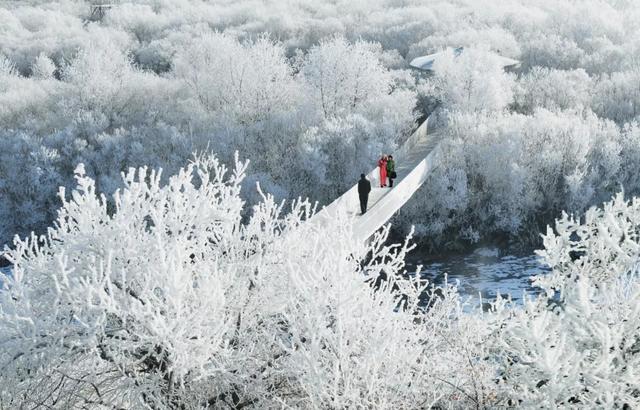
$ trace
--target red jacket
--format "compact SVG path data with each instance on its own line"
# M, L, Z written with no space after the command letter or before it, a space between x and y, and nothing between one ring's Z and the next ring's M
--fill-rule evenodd
M380 175L380 185L382 186L386 186L387 182L387 172L386 168L387 164L387 161L381 158L378 162L379 169Z

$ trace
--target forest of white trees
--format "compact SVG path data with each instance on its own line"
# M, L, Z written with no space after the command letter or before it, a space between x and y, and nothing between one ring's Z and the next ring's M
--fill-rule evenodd
M435 248L500 236L522 244L539 244L539 233L563 210L580 213L623 189L630 195L638 192L640 89L640 4L633 1L496 0L486 4L470 0L424 2L416 0L386 1L174 1L116 1L101 20L92 21L90 4L82 1L19 1L0 5L0 243L9 244L15 234L42 233L56 216L58 186L73 187L73 169L81 161L101 192L110 195L121 185L119 174L131 166L163 167L168 175L184 166L193 151L214 151L222 161L231 161L236 149L252 162L242 195L253 204L259 199L253 188L256 181L279 199L306 197L325 205L353 184L362 171L371 169L380 152L393 152L415 126L416 119L437 111L448 132L438 170L394 221L394 229L405 233L415 224L417 237ZM468 51L456 60L443 61L433 77L408 67L407 60L450 46L465 46ZM492 63L491 52L521 60L521 70L507 74Z
M634 408L640 404L640 282L638 275L640 200L627 201L620 195L600 209L590 208L583 224L565 214L544 237L545 248L540 254L553 271L535 280L545 293L518 306L499 297L486 312L461 299L453 285L436 287L405 270L404 260L409 244L385 245L387 228L367 246L354 241L348 222L337 220L323 228L303 222L313 212L309 201L297 201L286 209L265 193L246 221L240 192L248 163L236 160L233 169L226 169L214 156L201 156L162 183L159 171L134 167L123 174L123 188L114 193L112 210L83 165L75 168L76 188L69 194L61 187L59 194L63 202L55 224L42 239L35 236L17 241L8 256L13 263L13 275L0 275L4 288L0 294L0 408L111 409L336 408L494 408L498 406L533 408Z
M67 409L380 408L640 408L640 271L640 59L640 2L633 0L329 0L117 0L101 15L92 12L92 2L27 0L0 2L0 244L12 265L11 275L0 272L0 409L33 408ZM349 222L338 220L323 228L304 223L319 206L330 203L373 167L380 153L393 153L428 114L444 135L427 182L368 245L353 241ZM534 245L550 272L534 279L542 293L517 305L506 296L483 304L461 299L454 283L435 286L405 268L405 257L417 241L427 250L455 249L497 239L525 247ZM408 67L412 58L464 45L463 55L439 59L432 75ZM520 68L504 72L495 54L520 60Z

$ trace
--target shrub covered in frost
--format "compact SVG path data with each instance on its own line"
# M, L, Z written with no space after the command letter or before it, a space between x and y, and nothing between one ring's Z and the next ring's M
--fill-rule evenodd
M321 229L307 221L312 212L309 202L297 202L287 211L266 194L243 223L240 187L247 164L238 162L230 172L213 157L201 156L162 185L159 172L142 168L124 173L124 188L116 192L112 210L80 165L76 170L77 188L69 195L62 189L63 204L55 224L44 236L17 240L8 257L15 263L11 276L2 275L0 297L0 403L9 408L40 404L53 408L225 408L230 407L365 408L490 408L502 405L558 407L632 407L640 404L638 373L640 366L640 282L638 274L640 200L626 202L620 195L602 209L589 209L583 224L565 214L545 236L545 248L540 254L553 271L535 281L546 292L518 308L499 298L488 313L464 307L452 285L436 288L403 271L408 244L384 245L388 229L377 235L368 247L353 241L347 220Z
M98 191L110 195L120 185L119 172L147 164L176 172L186 162L191 152L214 148L224 159L231 160L236 149L252 160L254 172L267 177L274 189L288 198L306 196L325 202L331 200L371 164L383 149L390 151L413 126L415 93L406 89L392 89L395 81L388 68L382 65L382 51L377 44L365 42L349 43L339 37L321 43L297 63L286 58L283 45L262 36L254 41L240 41L231 35L200 30L199 34L174 53L171 72L162 76L144 69L134 61L133 54L114 38L108 37L90 42L57 67L41 52L32 64L30 77L21 76L12 61L0 56L0 243L7 243L14 234L26 235L31 231L41 232L52 221L57 205L54 193L59 185L72 187L74 163L82 162L87 165L87 173L96 179ZM318 74L317 68L335 67L334 92L324 95L317 90L330 78ZM336 175L337 163L350 163L356 157L358 168L326 180L321 175ZM326 119L322 105L335 107L335 112ZM335 145L337 128L343 141ZM313 135L313 145L303 136Z
M527 407L636 408L640 403L640 274L638 263L640 259L640 200L625 201L621 193L601 208L593 208L587 211L582 222L565 214L556 223L554 232L550 228L544 238L545 250L538 252L552 269L551 273L538 278L533 282L545 291L539 298L526 300L524 308L500 313L507 313L497 350L502 364L500 373L512 402Z
M631 172L638 160L640 144L637 124L621 128L611 121L601 119L589 111L564 111L560 112L538 109L534 114L528 115L499 112L449 115L449 124L435 155L436 166L424 185L398 214L398 224L417 223L427 239L436 245L447 240L456 239L467 243L483 237L498 237L519 238L523 243L539 245L539 234L548 222L566 210L580 215L594 203L602 203L623 188L632 196L639 193L637 172Z
M44 236L17 240L8 256L14 264L11 276L1 277L0 309L0 403L8 408L41 405L56 408L206 408L249 407L343 408L352 407L383 408L431 407L453 403L460 407L493 403L496 397L491 379L496 370L490 362L481 359L487 331L475 316L464 316L454 287L432 288L417 278L400 276L408 244L385 246L386 230L367 247L354 243L347 224L339 220L325 232L305 222L312 209L308 202L295 202L287 212L268 195L254 207L246 223L241 222L244 204L238 193L247 165L239 162L229 171L214 158L203 156L161 184L160 172L141 168L123 173L124 187L115 193L113 210L80 165L76 170L77 188L71 192L59 191L63 202L55 224ZM427 310L421 305L426 292L431 301ZM384 272L388 281L377 281Z
M175 171L184 164L191 150L155 151L136 163L146 145L161 146L152 135L168 129L194 150L212 149L229 161L237 149L252 161L254 177L263 176L285 198L304 196L326 204L374 164L381 152L392 152L413 126L416 93L421 97L418 116L433 112L435 100L450 110L465 112L510 109L536 118L536 110L590 112L615 122L621 129L637 129L640 107L639 73L637 68L639 3L631 1L571 0L543 0L500 2L388 0L322 2L263 0L224 1L142 0L116 3L100 20L90 19L90 2L58 1L5 2L0 10L3 34L0 38L0 129L3 133L0 167L16 169L0 175L6 187L19 172L18 181L32 181L0 192L0 244L8 243L13 235L40 232L52 221L57 183L72 187L74 163L85 162L84 146L97 147L92 157L98 166L103 145L111 147L133 132L149 137L122 146L123 169L107 169L113 158L104 157L104 165L86 169L93 178L113 180L109 174L144 164L156 164ZM540 228L558 216L558 211L526 206L530 198L509 199L509 207L525 214L494 217L502 207L494 201L482 206L492 208L486 221L454 227L466 192L477 188L466 183L484 178L482 168L469 173L448 165L432 185L436 206L446 202L445 209L425 208L410 221L420 225L419 233L445 232L445 243L458 238L481 239L494 235L496 226L507 226L510 237L514 226L536 238ZM559 208L577 210L573 199L586 198L583 208L601 201L601 188L615 180L606 169L597 181L570 168L568 174L557 168L556 177L580 188ZM412 58L461 45L467 51L459 58L448 57L440 61L440 76L430 77L407 67ZM523 62L518 76L504 74L491 56L494 52ZM70 163L48 161L54 183L26 173L41 170L42 153L60 158L75 157ZM638 164L635 151L624 152L622 172L631 174ZM605 132L600 139L606 152L617 144L615 133ZM505 163L502 179L518 181L518 170ZM630 174L623 187L630 193L640 186ZM509 132L519 141L526 137L516 123ZM27 138L33 155L16 155ZM20 207L33 217L22 220L11 212ZM563 143L562 133L551 132L553 146ZM115 185L98 183L98 189L110 195ZM472 136L484 123L480 116L477 123L466 131ZM343 163L353 166L340 173ZM484 156L482 150L468 155Z

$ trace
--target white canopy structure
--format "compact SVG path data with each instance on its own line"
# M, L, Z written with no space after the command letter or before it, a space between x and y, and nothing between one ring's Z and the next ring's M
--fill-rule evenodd
M458 47L453 49L449 48L443 51L436 53L415 58L410 62L410 66L422 70L429 71L433 71L435 62L440 58L441 58L450 50L452 50L455 57L460 56L464 51L464 47ZM517 60L495 54L503 68L516 68L521 63Z

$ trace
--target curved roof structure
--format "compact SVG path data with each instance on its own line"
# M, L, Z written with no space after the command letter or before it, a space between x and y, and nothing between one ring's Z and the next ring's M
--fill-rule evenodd
M422 70L429 71L433 71L435 62L439 59L444 57L449 50L452 50L455 57L462 55L464 51L464 47L459 47L455 48L449 48L440 52L415 58L408 64L413 67ZM520 65L520 61L496 54L495 55L503 68L514 68Z

